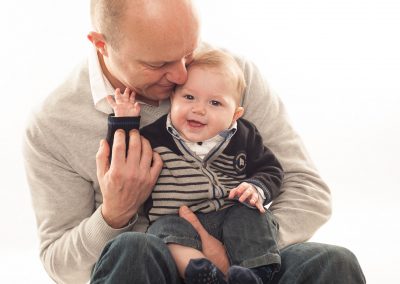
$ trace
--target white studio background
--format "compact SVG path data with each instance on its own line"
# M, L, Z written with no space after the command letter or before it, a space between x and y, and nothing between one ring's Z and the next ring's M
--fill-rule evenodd
M399 179L400 141L400 2L396 0L307 0L303 1L287 0L197 0L203 23L203 39L253 59L264 73L270 84L283 100L293 123L303 139L315 163L332 190L334 212L331 220L318 231L313 240L347 247L356 254L364 270L368 283L399 283L399 239L397 235L400 230L398 208L400 185ZM85 55L89 46L85 36L90 27L88 1L15 0L3 2L0 6L0 37L0 84L2 106L0 179L2 183L0 205L1 230L0 253L0 274L2 283L51 283L39 261L35 222L21 157L21 136L29 111L47 95Z

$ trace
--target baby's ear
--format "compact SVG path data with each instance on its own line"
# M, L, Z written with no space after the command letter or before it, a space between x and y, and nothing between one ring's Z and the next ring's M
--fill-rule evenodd
M235 111L233 118L233 121L235 121L239 119L239 118L243 116L244 112L244 108L242 107L238 107Z

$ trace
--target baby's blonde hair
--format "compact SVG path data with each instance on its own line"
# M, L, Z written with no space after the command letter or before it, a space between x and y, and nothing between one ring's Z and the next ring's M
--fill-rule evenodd
M214 68L221 72L232 79L232 84L236 84L236 88L237 92L236 97L238 105L240 105L244 91L246 87L245 77L242 70L232 55L222 50L214 48L203 48L195 52L194 56L194 60L187 66L188 72L192 67L210 68Z

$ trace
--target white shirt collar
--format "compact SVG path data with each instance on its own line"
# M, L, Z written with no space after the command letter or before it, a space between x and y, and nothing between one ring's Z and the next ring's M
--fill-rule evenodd
M209 141L221 141L226 139L230 139L236 132L237 128L237 122L235 121L230 128L220 132L220 133L213 137L205 141L203 141L203 143ZM167 131L176 138L183 141L187 143L191 141L184 140L176 129L172 124L170 117L170 113L169 113L167 118L166 125Z
M202 160L206 157L209 152L217 145L221 144L225 141L229 139L236 133L237 127L237 122L235 121L232 126L228 129L221 132L215 136L200 143L193 142L183 139L179 133L176 129L171 123L170 114L168 114L166 125L167 131L174 137L179 140L184 142L184 145L189 148L191 152L195 154Z
M88 63L89 73L90 86L94 104L96 109L105 113L109 114L113 112L112 108L109 105L106 99L107 95L114 95L114 89L111 84L105 76L102 71L98 57L96 48L92 48L89 53Z

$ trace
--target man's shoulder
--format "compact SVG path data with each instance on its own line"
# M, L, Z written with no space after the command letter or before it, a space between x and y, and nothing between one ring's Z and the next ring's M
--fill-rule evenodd
M88 72L87 61L76 66L76 67L59 86L54 89L38 106L34 107L28 120L26 128L28 132L36 133L41 136L56 135L62 137L68 133L68 135L77 134L80 129L85 128L87 129L92 128L91 132L96 132L97 122L96 117L101 115L94 107L93 99L92 99Z
M75 67L63 81L44 98L38 106L33 109L33 117L41 118L43 119L48 117L64 115L68 113L72 115L80 109L82 111L88 103L94 104L91 95L90 84L88 72L87 62L82 62Z

